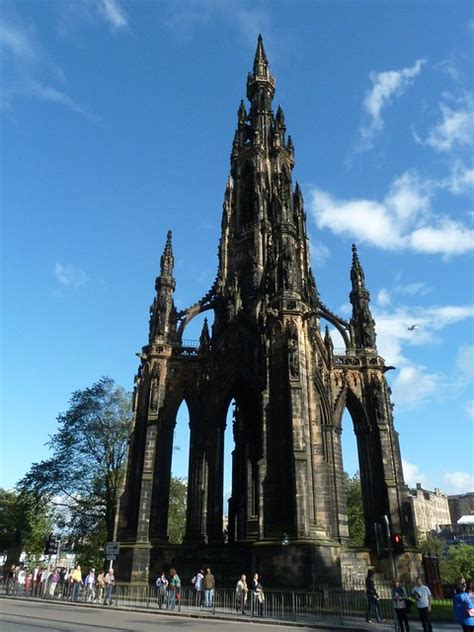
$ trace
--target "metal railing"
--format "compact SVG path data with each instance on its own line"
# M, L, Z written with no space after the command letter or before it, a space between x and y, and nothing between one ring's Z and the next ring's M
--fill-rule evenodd
M210 615L237 616L256 618L261 617L290 622L323 622L342 627L353 622L363 622L366 616L367 604L364 580L354 581L342 588L324 586L314 591L288 590L273 589L264 591L264 600L259 600L256 594L249 591L247 598L243 604L233 588L215 589L212 601L208 605L204 604L203 593L199 596L192 586L181 586L178 592L168 591L162 596L155 586L124 584L115 584L111 603L117 606L190 613L204 612ZM60 583L52 596L47 590L35 594L13 585L7 593L2 583L2 592L19 598L42 597L48 600L71 601L71 594ZM376 583L382 617L388 621L393 621L394 615L391 597L391 583L386 581L378 581ZM451 620L452 604L451 599L435 600L433 620ZM101 605L104 601L104 594L99 602L98 592L81 589L77 602ZM411 592L411 586L407 586L407 594Z

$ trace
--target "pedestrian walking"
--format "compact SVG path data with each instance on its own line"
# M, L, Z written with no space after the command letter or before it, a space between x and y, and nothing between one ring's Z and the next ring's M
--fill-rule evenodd
M24 568L25 567L17 567L16 572L16 593L18 596L22 596L24 592L26 580L26 572Z
M15 564L12 564L9 569L7 573L6 582L6 594L9 595L13 594L15 586L16 576L16 568Z
M365 580L367 604L366 617L366 622L373 622L372 614L374 614L377 622L383 622L380 607L379 600L379 596L376 589L375 585L374 576L374 571L371 569L369 569Z
M263 617L263 614L265 597L263 589L260 578L258 573L254 573L251 584L252 596L252 601L251 608L252 616L256 616L255 615Z
M400 632L410 632L410 629L408 619L408 596L405 589L402 584L400 579L396 578L393 582L392 595L392 599L397 620Z
M236 585L236 610L242 614L245 614L246 607L248 594L248 588L245 574L242 574Z
M168 609L173 610L175 609L176 603L180 598L180 594L181 582L175 568L171 567L169 573L167 591L168 602L167 605Z
M429 588L425 585L421 576L416 577L416 584L412 590L412 595L414 596L420 620L422 624L423 632L432 632L431 615L432 596Z
M55 596L56 589L58 584L60 580L60 576L59 569L56 569L52 571L49 579L48 594L49 597L52 598Z
M111 567L105 576L105 605L112 605L112 598L115 581L114 569Z
M165 605L166 601L167 592L168 584L168 580L163 570L160 575L156 580L157 596L157 604L160 609Z
M97 586L96 601L97 603L101 603L103 602L105 587L106 587L105 580L105 574L103 570L101 570L97 577Z
M85 592L84 598L86 602L93 602L95 599L95 585L96 583L95 570L96 569L92 568L87 575L84 580L84 584Z
M454 619L462 628L463 632L474 632L474 602L467 591L465 582L458 582L455 587L455 593L453 600Z
M215 580L214 576L211 572L211 568L207 568L204 577L203 581L204 595L204 607L213 608L214 600L215 584Z
M192 582L195 592L195 603L196 607L203 607L203 586L204 572L201 568L197 574L191 579L191 584Z
M76 565L71 575L72 587L71 595L71 599L73 602L77 602L79 598L80 592L82 585L82 574L80 565Z

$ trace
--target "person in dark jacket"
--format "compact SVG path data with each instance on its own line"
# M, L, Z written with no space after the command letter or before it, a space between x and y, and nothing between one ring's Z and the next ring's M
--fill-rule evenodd
M374 571L369 568L365 582L366 588L367 605L366 618L367 623L372 621L372 613L374 613L377 622L381 622L383 621L380 608L379 600L379 596L376 589L374 579Z

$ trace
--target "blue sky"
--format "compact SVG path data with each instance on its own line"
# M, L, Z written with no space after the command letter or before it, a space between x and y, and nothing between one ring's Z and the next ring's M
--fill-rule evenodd
M46 441L56 426L56 415L67 408L70 393L108 375L130 390L139 352L147 337L148 313L167 229L173 229L177 307L183 308L205 295L215 276L222 204L237 110L253 60L257 36L261 31L277 86L275 106L281 102L296 151L294 177L303 186L315 275L323 301L342 316L348 316L349 273L352 241L358 244L377 324L379 351L397 369L389 373L407 482L456 493L474 489L473 454L474 395L473 278L473 92L471 60L474 19L469 2L218 2L128 2L116 0L76 0L72 2L3 2L0 29L2 60L1 126L2 140L2 486L13 486L34 461L47 457ZM186 476L186 410L181 411L173 471ZM345 469L357 470L350 418L344 420ZM200 322L193 322L185 337L198 338Z

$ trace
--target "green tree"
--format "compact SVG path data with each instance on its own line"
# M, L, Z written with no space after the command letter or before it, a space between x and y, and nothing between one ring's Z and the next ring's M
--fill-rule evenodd
M6 490L0 488L0 552L5 553L11 563L16 563L21 553L25 552L30 557L36 557L43 554L46 540L52 530L53 520L52 512L45 501L38 501L32 494Z
M449 582L455 582L461 578L472 580L474 577L474 546L463 543L457 545L453 545L449 547L445 558L441 560L440 567L441 575L443 580Z
M168 520L168 535L171 543L181 543L184 536L186 516L187 482L184 478L172 477L170 487L169 515Z
M344 477L346 497L349 536L349 541L352 546L363 546L365 537L365 525L360 478L359 472L356 472L352 478L345 472Z
M416 534L416 538L417 546L421 553L439 557L440 559L444 556L445 544L444 540L433 535L421 536L417 530Z
M71 397L68 410L58 415L58 429L48 443L52 451L52 457L39 463L35 463L19 484L20 489L33 494L36 498L47 499L63 509L63 528L74 536L78 546L85 542L113 540L114 522L121 484L123 479L128 439L132 422L130 396L110 378L103 377L89 388L75 391Z

